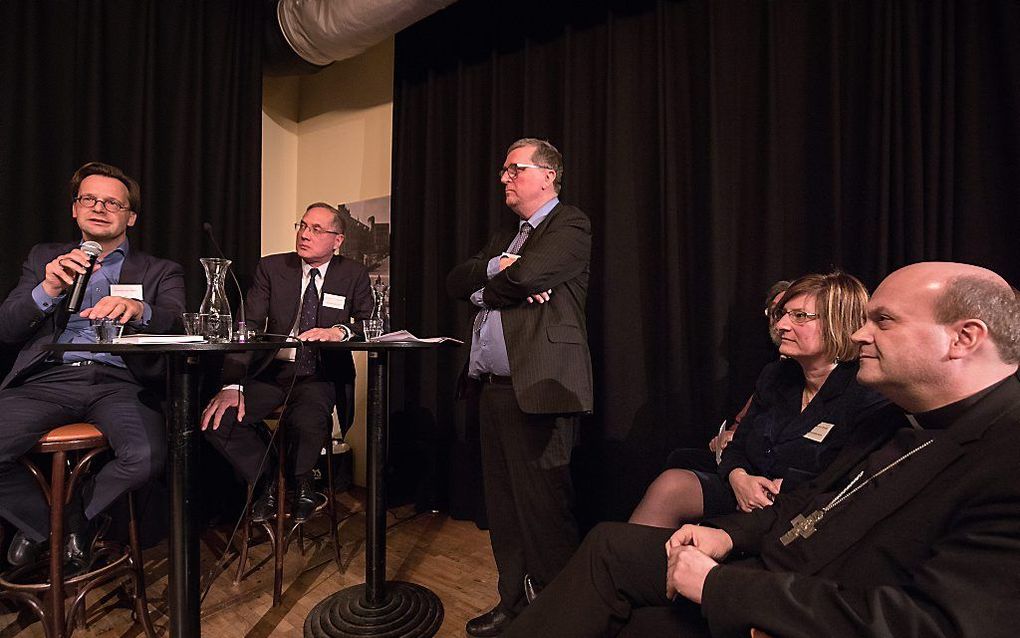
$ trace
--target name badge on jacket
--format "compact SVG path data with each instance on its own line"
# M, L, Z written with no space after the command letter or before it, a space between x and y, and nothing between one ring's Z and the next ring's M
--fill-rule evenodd
M834 426L834 424L826 422L820 422L810 431L802 437L818 443L822 443Z
M117 296L136 300L140 301L144 301L143 294L143 288L141 284L110 284L110 296Z
M345 308L346 302L346 298L345 296L328 293L324 293L322 302L325 307L341 310Z

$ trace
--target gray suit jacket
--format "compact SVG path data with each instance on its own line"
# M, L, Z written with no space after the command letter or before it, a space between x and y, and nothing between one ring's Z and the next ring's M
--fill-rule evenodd
M47 243L34 246L23 264L21 278L16 286L0 306L0 341L21 346L12 369L0 385L0 390L22 378L47 357L48 353L42 347L55 341L66 325L69 317L64 305L48 315L37 308L31 295L32 291L45 277L45 266L56 257L75 248L78 244ZM185 294L183 270L176 262L160 259L131 247L122 266L120 284L142 284L143 298L152 308L152 316L145 332L160 334L180 331L181 315L185 308ZM123 357L126 364L138 381L157 383L163 382L162 358L143 355Z

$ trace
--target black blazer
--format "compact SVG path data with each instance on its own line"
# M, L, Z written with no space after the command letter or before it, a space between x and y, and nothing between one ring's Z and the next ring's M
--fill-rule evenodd
M586 328L585 307L588 286L591 243L591 222L578 208L559 203L531 234L520 252L521 258L491 279L487 277L487 263L507 248L517 233L516 228L495 234L481 251L451 271L447 279L448 292L454 298L466 300L479 289L483 289L483 300L488 307L500 310L515 395L523 412L537 414L592 412L593 405L592 375ZM526 302L529 295L549 289L553 291L549 301L542 304Z
M0 307L0 341L11 344L20 344L20 349L12 369L0 385L0 390L18 381L49 355L42 349L43 345L53 343L66 325L69 317L64 304L48 315L37 308L31 295L32 291L45 277L45 266L56 257L78 247L77 243L47 243L34 246L23 265L19 282ZM144 332L158 334L181 332L181 314L185 308L185 292L183 270L176 262L154 257L131 247L122 266L119 284L142 284L143 298L152 309L152 316ZM156 384L164 382L162 357L128 355L123 357L128 368L139 381ZM135 331L128 325L124 331L129 334Z
M254 323L265 332L275 334L288 334L300 311L301 293L301 258L294 252L265 256L258 262L253 283L245 300L246 320ZM316 327L329 327L340 324L351 325L351 321L369 318L374 307L368 270L363 264L341 256L333 256L320 288L320 301L316 323ZM352 355L347 351L329 351L319 350L318 369L324 376L341 384L352 383L355 377ZM262 371L273 360L274 352L255 361L244 355L230 355L225 359L224 378L228 383L240 383ZM345 297L344 309L326 307L320 302L325 292ZM351 327L360 334L361 328L355 324Z
M824 473L801 489L779 495L773 507L716 519L710 523L727 531L734 541L734 556L751 553L755 558L713 568L705 582L702 609L715 637L745 636L750 625L779 636L943 636L984 638L1015 635L1020 620L1020 502L1020 382L1013 376L969 408L948 430L936 431L935 442L882 478L874 490L863 490L842 505L843 513L822 521L813 535L783 548L778 538L790 529L789 520L809 507L818 494L837 492L847 485L852 470L890 437L890 420L903 427L907 422L891 404L859 428L853 440Z
M888 402L882 395L857 383L858 361L841 363L833 370L808 407L800 412L804 379L800 365L792 359L781 359L767 365L759 376L749 408L731 442L724 450L718 471L725 482L733 469L744 468L749 474L784 479L783 490L789 490L817 475L828 466L849 440L857 425ZM822 442L816 442L803 437L821 422L834 424Z

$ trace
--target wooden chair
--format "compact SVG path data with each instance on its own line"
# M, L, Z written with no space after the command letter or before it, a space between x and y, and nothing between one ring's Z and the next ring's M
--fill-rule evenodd
M277 509L274 524L264 521L256 524L266 533L272 545L274 562L274 578L273 605L278 606L282 600L283 566L284 557L295 534L298 534L299 546L302 556L305 552L304 541L304 523L291 523L288 529L288 516L285 504L286 486L286 428L280 406L266 420L276 420L275 444L277 448ZM317 506L313 514L308 520L325 515L329 517L332 543L334 547L334 558L339 570L343 569L340 547L339 526L333 475L334 455L331 434L326 441L327 458L326 465L327 480L323 503ZM238 565L234 580L235 586L243 577L248 561L248 553L252 540L253 525L250 508L246 508L242 521ZM249 485L247 502L251 504L255 485Z
M71 635L79 621L85 618L86 595L92 590L121 576L127 576L133 587L134 614L149 638L156 636L149 614L133 493L127 493L129 516L129 541L126 547L103 541L96 541L95 557L100 566L69 578L64 578L64 511L77 485L93 459L108 448L106 438L94 425L86 423L72 423L52 430L42 436L31 452L51 454L51 475L48 483L40 469L25 457L22 462L36 478L50 506L50 531L48 565L48 583L32 579L33 564L0 574L0 596L24 603L42 622L47 638L64 638ZM65 615L66 591L69 587L77 590L70 608ZM72 470L68 472L68 453L81 453Z

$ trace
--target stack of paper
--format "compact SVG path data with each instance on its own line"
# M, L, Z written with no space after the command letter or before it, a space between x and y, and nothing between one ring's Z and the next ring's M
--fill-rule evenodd
M114 340L115 343L139 345L175 344L198 343L203 343L207 340L202 335L172 335L150 334L136 334L121 337Z
M463 341L450 337L441 337L419 338L405 330L401 330L384 334L369 341L374 342L407 342L430 343L439 343L450 342L463 345Z

